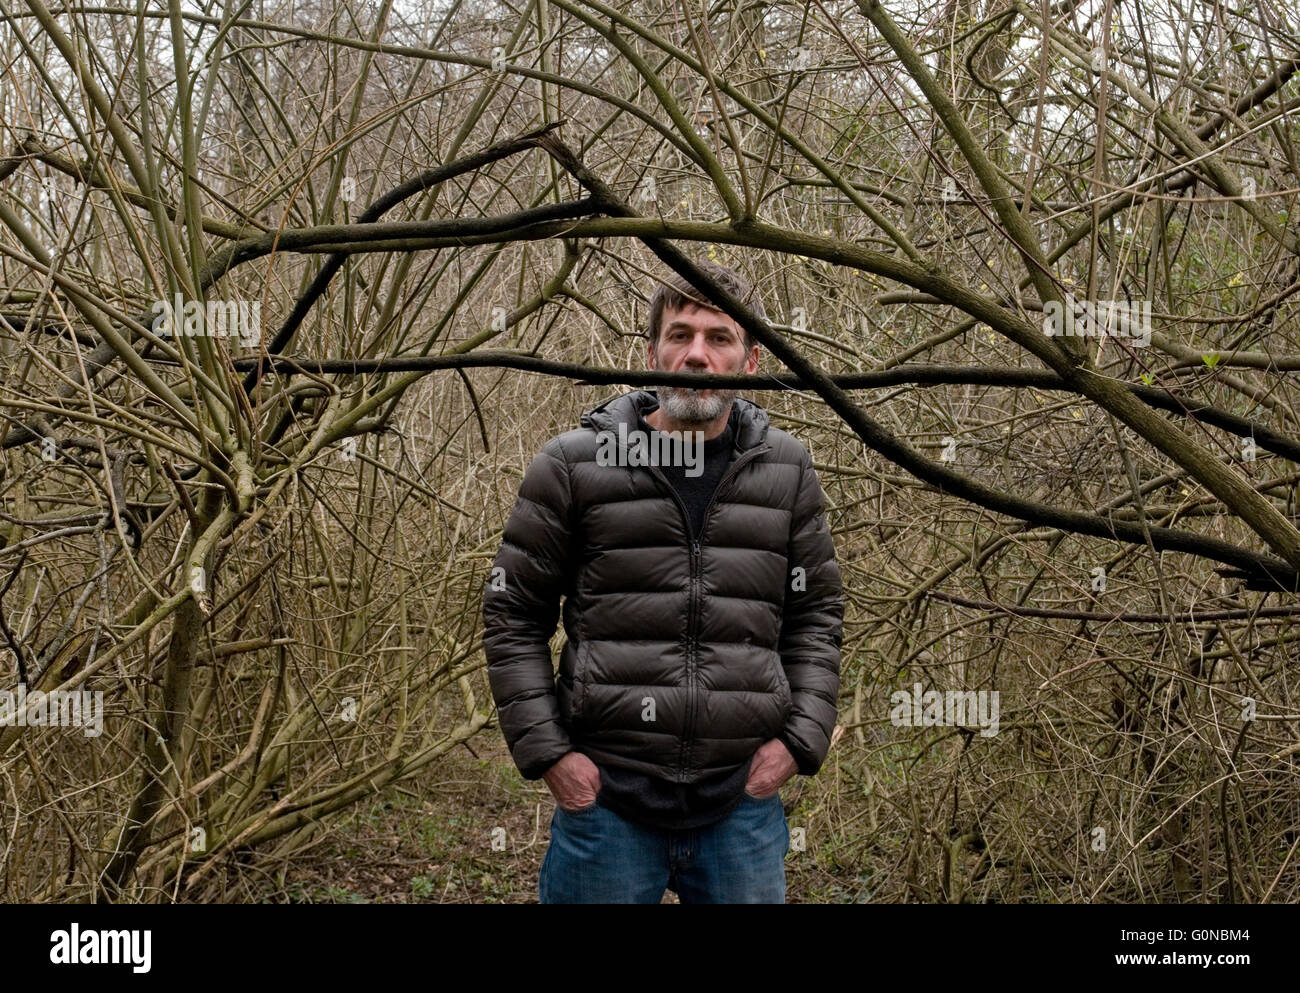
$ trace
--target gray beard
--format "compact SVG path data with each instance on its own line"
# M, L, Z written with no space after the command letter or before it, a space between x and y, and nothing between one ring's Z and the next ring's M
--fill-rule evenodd
M713 392L710 396L701 396L698 391L688 388L664 387L658 389L660 405L667 416L680 423L703 424L715 420L730 408L737 394L736 390L722 390Z

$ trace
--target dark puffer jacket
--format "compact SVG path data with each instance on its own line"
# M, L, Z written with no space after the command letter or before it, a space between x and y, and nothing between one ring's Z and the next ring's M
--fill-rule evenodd
M771 427L763 409L744 399L735 400L736 450L709 509L698 541L693 542L684 504L658 468L598 465L598 432L636 431L638 413L656 405L654 392L636 391L608 401L582 417L582 427L549 440L525 474L485 589L483 641L502 731L524 779L535 779L572 749L600 765L608 763L684 784L744 763L765 740L781 738L806 776L816 772L824 760L837 713L842 613L841 577L823 510L823 495L806 449L786 432ZM555 677L548 644L554 633L561 594L566 638Z

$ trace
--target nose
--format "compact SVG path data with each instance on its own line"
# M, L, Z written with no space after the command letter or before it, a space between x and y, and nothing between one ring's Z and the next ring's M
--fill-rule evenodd
M705 335L697 334L692 338L690 346L683 360L683 365L698 368L709 368L709 353Z

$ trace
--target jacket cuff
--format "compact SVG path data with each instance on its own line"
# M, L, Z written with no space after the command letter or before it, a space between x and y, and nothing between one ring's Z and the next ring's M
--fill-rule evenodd
M796 762L798 774L808 776L814 775L820 769L822 762L821 758L810 753L805 749L789 734L788 730L784 730L775 736L783 743Z
M523 779L527 781L534 781L542 778L545 772L567 753L567 751L540 761L531 761L526 765L517 765Z
M526 738L516 742L512 752L512 757L523 779L530 781L540 779L549 768L574 749L566 734L562 732L559 738L554 738L543 746L539 743L526 741Z

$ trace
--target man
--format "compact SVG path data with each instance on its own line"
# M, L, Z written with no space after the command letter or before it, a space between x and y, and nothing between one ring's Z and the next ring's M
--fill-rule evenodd
M730 390L673 388L620 395L582 416L582 427L551 439L526 472L485 589L485 651L502 731L524 779L544 778L557 803L539 883L540 902L660 902L667 886L685 902L785 902L784 858L790 839L778 788L794 774L815 775L825 758L837 712L842 614L841 579L823 509L823 495L807 451L793 437L771 426L763 410ZM739 325L683 279L673 278L651 298L647 360L653 370L753 374L758 368L758 347ZM735 271L709 263L706 273L761 317L764 309L751 288ZM562 595L566 640L555 677L549 647Z

